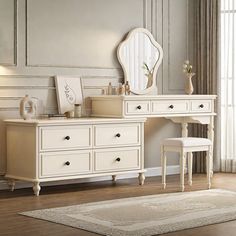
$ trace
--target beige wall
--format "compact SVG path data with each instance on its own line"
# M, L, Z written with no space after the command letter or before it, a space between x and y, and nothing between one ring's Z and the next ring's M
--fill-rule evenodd
M193 0L54 0L0 0L0 139L0 173L4 173L6 166L5 137L5 129L2 120L8 118L19 117L18 113L19 99L26 94L31 95L38 98L41 105L41 111L45 113L57 113L57 107L53 77L55 75L81 76L82 80L83 92L85 97L96 94L100 94L102 88L111 82L115 85L119 81L123 81L123 75L116 58L116 48L127 32L136 27L145 27L149 29L157 40L164 48L164 58L162 66L159 72L157 81L159 93L172 94L183 93L184 82L182 72L182 64L191 52L191 47L193 31ZM153 167L160 165L159 154L159 143L165 137L176 136L180 135L180 127L164 119L150 119L145 126L145 167ZM177 164L176 158L169 164Z

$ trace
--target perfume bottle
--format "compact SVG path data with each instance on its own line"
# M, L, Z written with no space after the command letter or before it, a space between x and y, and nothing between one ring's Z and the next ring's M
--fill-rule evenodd
M112 95L112 89L113 91L111 82L109 82L108 89L107 95L108 93L108 95Z

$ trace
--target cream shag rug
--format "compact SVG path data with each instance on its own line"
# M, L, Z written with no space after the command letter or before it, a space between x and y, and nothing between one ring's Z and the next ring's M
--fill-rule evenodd
M236 219L236 192L227 191L225 190L216 189L214 190L208 190L192 192L164 194L130 198L77 205L73 206L56 208L26 212L20 213L23 215L62 224L68 226L82 229L104 235L108 235L119 236L123 235L128 236L143 236L154 235L207 225L234 220Z

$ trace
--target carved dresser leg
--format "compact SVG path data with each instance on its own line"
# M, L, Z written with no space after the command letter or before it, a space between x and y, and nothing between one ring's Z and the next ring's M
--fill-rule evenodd
M11 191L14 191L15 187L15 180L13 179L9 179L8 181L8 185Z
M182 128L182 137L188 137L188 123L184 122L181 124Z
M33 186L33 190L35 195L38 196L39 196L40 190L41 190L40 183L39 182L35 182Z
M115 183L117 179L117 176L116 175L112 175L112 182Z
M145 177L144 173L139 173L139 178L138 176L139 180L139 183L140 185L144 185Z

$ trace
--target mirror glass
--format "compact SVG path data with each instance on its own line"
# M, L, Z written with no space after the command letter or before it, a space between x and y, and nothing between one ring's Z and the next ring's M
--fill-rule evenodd
M129 82L130 86L132 92L136 94L145 94L150 92L156 85L156 73L159 66L162 60L163 54L161 46L155 41L151 33L145 29L139 28L134 30L129 33L126 40L119 45L118 52L118 58L124 72L125 80Z

